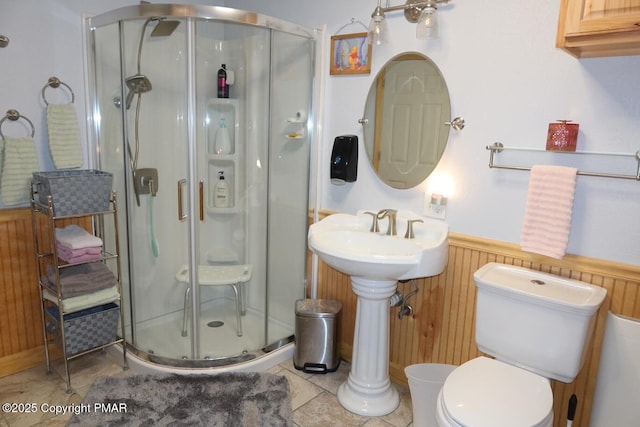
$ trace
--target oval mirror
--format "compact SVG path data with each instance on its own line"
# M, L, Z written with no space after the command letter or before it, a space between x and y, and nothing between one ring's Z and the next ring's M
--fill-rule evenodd
M449 93L444 78L435 63L425 56L419 53L410 52L401 54L389 60L378 73L369 91L365 106L364 117L361 121L363 125L363 139L368 157L379 178L391 187L404 189L413 187L424 181L435 168L443 153L449 136L451 112Z

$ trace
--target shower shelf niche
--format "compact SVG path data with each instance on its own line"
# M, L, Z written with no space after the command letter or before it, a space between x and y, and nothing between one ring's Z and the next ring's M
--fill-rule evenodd
M230 213L234 213L238 211L236 203L239 197L236 173L236 160L235 156L216 157L210 156L208 161L208 165L207 169L208 173L207 179L208 185L207 203L206 204L208 212L221 214ZM219 179L219 172L223 172L228 187L229 207L217 207L214 205L215 195L215 186Z
M234 99L219 99L215 98L208 101L206 113L207 133L207 146L209 155L221 155L226 156L236 154L236 144L238 140L239 123L238 118L238 100ZM219 136L220 124L223 119L226 123L229 139L230 150L226 153L218 153L216 149L216 141Z
M207 139L207 180L208 186L206 207L209 214L232 214L238 212L237 204L239 187L236 172L240 161L239 130L239 104L237 99L226 99L215 98L209 100L206 107ZM228 187L229 201L229 207L214 207L215 184L219 181L219 172L223 172ZM220 130L221 119L225 120L229 138L229 144L224 153L217 153L219 147L216 143Z

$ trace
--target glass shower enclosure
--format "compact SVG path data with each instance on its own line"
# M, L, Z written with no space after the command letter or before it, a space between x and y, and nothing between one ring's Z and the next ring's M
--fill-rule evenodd
M215 6L163 5L144 4L126 7L88 19L89 70L92 94L92 147L95 167L112 172L120 206L120 236L123 271L123 292L126 305L127 343L150 361L174 366L207 367L246 361L291 340L295 326L294 301L306 295L306 236L308 217L309 148L316 31L254 13ZM224 77L228 97L217 92ZM219 75L224 63L224 76Z

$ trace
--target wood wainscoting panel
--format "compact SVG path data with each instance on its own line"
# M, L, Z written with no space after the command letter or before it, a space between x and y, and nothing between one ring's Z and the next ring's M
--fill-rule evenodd
M45 358L43 347L44 343L36 262L34 244L31 208L18 208L14 209L0 209L0 367L0 378L45 362ZM91 231L92 224L89 218L72 218L59 221L56 226L61 227L74 223ZM47 217L41 214L37 220L44 221ZM48 241L49 236L42 236L43 241Z
M398 307L391 307L390 338L390 374L394 382L407 384L404 367L419 363L441 363L459 365L482 354L475 343L475 313L476 291L473 273L489 261L525 267L587 282L607 289L608 295L597 315L594 334L583 368L574 382L570 384L553 381L555 426L565 426L569 398L575 393L578 399L578 406L574 425L588 426L592 407L607 311L640 319L640 267L570 255L558 260L520 251L519 245L451 233L448 263L443 273L434 277L417 279L418 294L408 301L413 308L413 314L402 319L397 318ZM318 275L318 298L340 300L343 305L341 317L340 356L350 361L357 301L351 287L349 277L334 270L320 260ZM404 296L412 290L411 282L399 283L398 289Z
M25 351L43 345L43 337L41 323L41 311L39 305L39 297L33 241L31 212L30 208L0 210L0 308L0 358Z

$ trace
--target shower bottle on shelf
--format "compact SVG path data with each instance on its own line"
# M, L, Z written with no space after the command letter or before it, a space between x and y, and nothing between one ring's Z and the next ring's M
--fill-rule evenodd
M218 70L217 79L218 83L217 84L217 94L218 98L229 98L229 88L227 78L227 74L226 65L222 64L220 69Z
M230 206L229 195L229 189L228 185L225 180L224 173L223 171L218 171L219 178L214 187L214 207L219 208L226 208Z
M230 137L226 122L226 117L222 116L219 121L219 127L216 133L213 153L220 155L221 154L231 154L231 144Z

